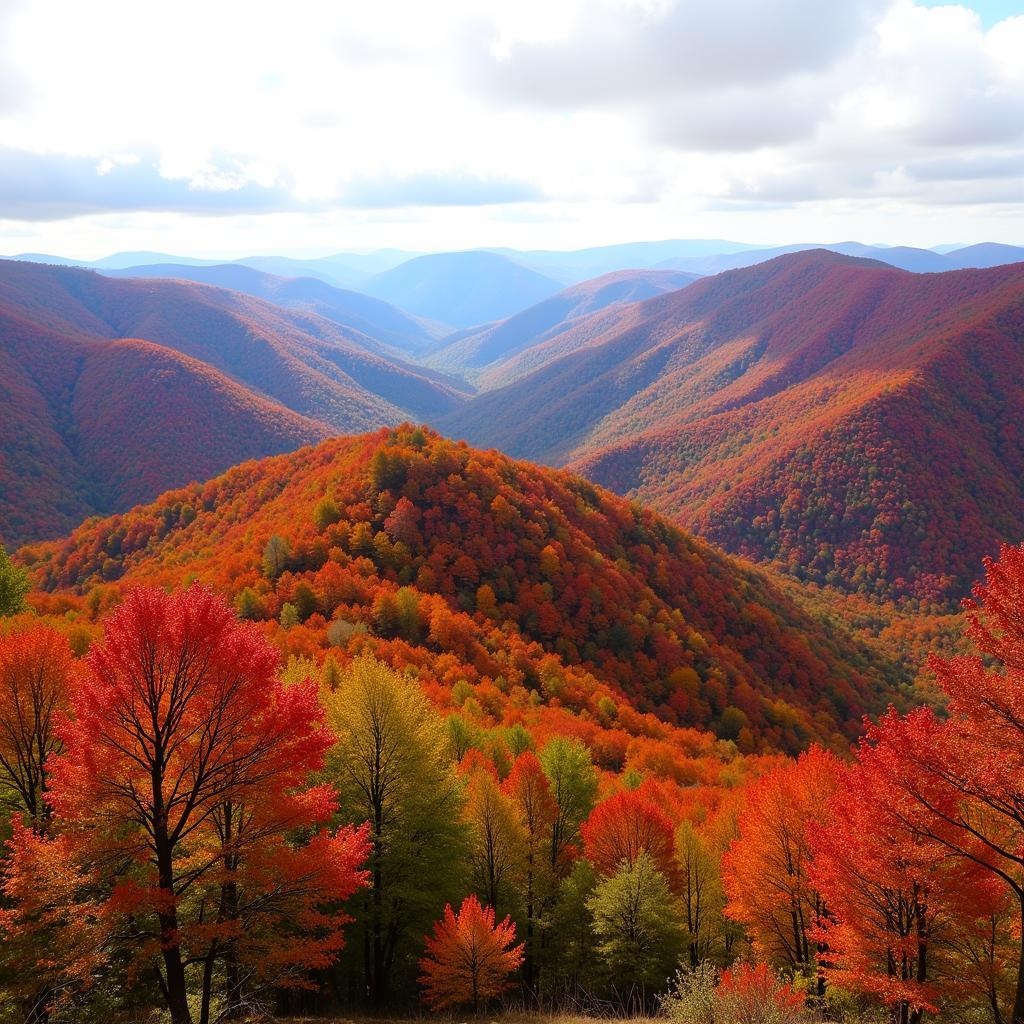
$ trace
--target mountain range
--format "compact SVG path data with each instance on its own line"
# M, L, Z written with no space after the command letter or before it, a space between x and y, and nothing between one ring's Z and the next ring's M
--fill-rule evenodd
M1023 536L1021 346L1024 264L1002 263L1021 251L991 244L931 251L893 248L896 257L998 265L987 269L912 273L875 259L799 247L775 258L731 243L692 242L685 260L759 261L712 275L672 269L621 269L567 287L501 253L481 251L403 258L396 250L379 254L378 264L398 263L367 278L379 295L341 288L314 277L283 277L244 264L130 263L137 253L110 258L101 272L18 261L0 262L0 357L4 360L10 442L0 457L0 537L12 544L65 532L87 515L119 511L193 479L203 479L241 460L287 451L329 436L417 419L480 446L571 469L652 506L724 548L805 581L872 598L948 608L968 591L984 556ZM660 260L677 242L622 246L618 258ZM573 253L579 268L615 258L617 246Z
M1024 265L937 274L911 274L882 264L818 250L798 253L698 281L681 290L586 317L540 345L544 365L507 386L484 394L437 421L442 430L481 446L498 446L514 455L570 467L621 493L633 494L731 551L778 565L799 577L883 597L952 601L966 594L986 555L1024 536Z
M420 315L460 327L470 325L448 315L438 315L440 295L424 296L423 289L434 288L431 277L447 289L448 300L457 306L465 301L461 291L480 291L499 274L508 280L503 286L508 291L525 268L564 287L620 270L671 269L706 275L751 265L788 253L817 248L873 259L916 272L938 272L956 269L983 268L1024 260L1024 247L988 242L969 245L944 245L934 249L866 244L854 241L831 243L806 242L774 247L719 239L677 239L663 241L622 243L575 250L518 250L509 248L477 249L454 253L422 253L388 249L365 252L342 252L326 257L300 259L281 256L249 256L233 261L179 257L153 252L121 252L93 261L77 261L59 256L25 253L13 258L60 265L76 265L103 271L162 265L214 266L232 262L283 277L311 277L344 289L353 289L382 297L415 313L420 311L402 300L421 288L420 299L436 304L431 311ZM544 296L536 295L514 308L480 314L475 324L510 315ZM445 271L458 267L455 283L444 285ZM423 256L442 257L437 260L420 261ZM389 273L405 266L398 276ZM498 255L509 264L493 260Z
M9 544L64 532L89 515L123 508L193 479L203 479L242 460L282 451L340 432L369 429L408 417L435 418L466 399L467 389L460 382L385 354L385 343L311 312L290 310L233 291L180 281L116 280L76 268L0 260L0 356L4 445L0 451L0 536Z

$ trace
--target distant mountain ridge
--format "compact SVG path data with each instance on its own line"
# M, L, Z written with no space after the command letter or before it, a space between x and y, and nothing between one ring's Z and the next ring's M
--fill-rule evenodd
M476 330L464 331L445 341L426 361L437 368L470 375L479 386L490 388L506 383L525 372L519 368L522 361L550 338L566 331L572 322L608 308L639 301L683 287L698 279L697 275L676 271L639 270L613 272L571 287L498 323Z
M161 278L193 281L242 292L292 310L315 313L344 327L349 327L382 344L406 353L417 353L427 348L451 330L447 325L436 324L410 315L388 303L357 291L337 288L318 278L304 277L281 277L241 263L220 264L211 266L162 263L102 271L106 276L136 278Z
M182 281L116 279L79 269L0 260L0 356L4 446L0 450L0 537L9 544L65 531L86 516L125 507L193 479L204 478L246 459L289 450L337 432L369 429L414 415L429 418L448 412L467 397L462 385L436 372L379 354L372 340L312 313L294 312L236 292Z
M965 245L944 245L929 249L901 246L871 245L853 241L833 243L795 243L772 246L717 239L675 239L658 241L629 242L572 250L522 250L484 247L476 251L497 254L567 287L614 271L642 269L672 269L707 275L751 265L791 252L822 248L844 254L872 258L917 272L938 272L955 269L983 268L1024 261L1024 246L987 242ZM209 266L235 263L284 277L312 277L341 288L363 291L371 278L425 255L454 255L442 252L422 253L393 249L381 249L302 259L280 256L250 256L235 260L194 258L149 252L117 253L96 261L81 261L41 254L24 254L12 258L105 270L162 264ZM519 311L515 309L476 321L481 324Z
M563 345L563 355L509 386L480 396L438 423L443 430L477 445L572 468L621 493L634 494L731 551L776 564L806 578L874 595L946 601L962 598L978 574L983 556L1024 538L1024 265L921 275L820 250L795 254L698 281L687 288L583 320L545 345Z
M481 250L435 254L418 257L373 277L363 285L366 292L420 316L448 323L458 328L484 323L510 316L558 292L561 288L559 282L536 272L504 256Z

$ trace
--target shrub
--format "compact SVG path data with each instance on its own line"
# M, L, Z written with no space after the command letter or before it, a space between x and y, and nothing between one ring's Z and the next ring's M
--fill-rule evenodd
M662 1011L675 1024L804 1024L808 1020L802 996L789 984L780 981L765 964L740 964L720 974L712 964L705 962L693 969L679 971L671 983L670 991L662 1000Z

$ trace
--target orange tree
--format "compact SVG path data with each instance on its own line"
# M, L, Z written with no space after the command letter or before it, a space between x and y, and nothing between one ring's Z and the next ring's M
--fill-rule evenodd
M469 896L463 902L457 914L446 904L443 919L435 923L433 934L426 938L426 954L420 962L426 1000L434 1011L454 1006L469 1005L474 1013L483 1003L507 990L510 985L509 975L519 967L523 957L523 945L515 945L515 927L508 916L496 925L494 910L489 907L482 907L475 896Z
M12 813L22 813L36 830L44 829L51 813L46 796L47 783L46 768L48 759L59 747L56 727L58 714L64 710L69 694L73 662L67 640L54 630L41 626L0 637L0 806Z

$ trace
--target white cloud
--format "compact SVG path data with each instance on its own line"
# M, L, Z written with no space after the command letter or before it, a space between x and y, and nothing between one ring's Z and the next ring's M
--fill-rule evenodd
M158 223L192 249L345 248L341 233L366 245L581 244L632 237L707 234L773 242L817 236L832 222L844 238L872 229L876 238L922 243L952 237L1024 238L1024 16L988 27L964 6L921 7L908 0L543 0L384 0L374 3L296 0L286 7L270 0L182 0L170 7L127 0L0 2L0 216L8 242L80 239L100 252L116 247L167 247L140 236ZM103 239L109 229L125 246Z

